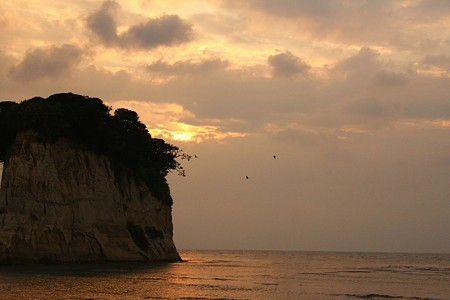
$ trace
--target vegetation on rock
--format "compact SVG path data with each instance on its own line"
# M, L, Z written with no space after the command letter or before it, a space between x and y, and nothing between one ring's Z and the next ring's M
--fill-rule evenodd
M139 121L138 113L121 107L111 114L111 107L106 106L101 99L68 93L64 94L56 94L46 98L37 97L17 103L8 101L0 102L0 161L7 159L8 151L18 131L33 130L39 133L42 138L49 142L54 142L61 138L67 138L78 143L94 153L107 156L111 161L116 172L129 172L146 183L155 196L165 204L172 205L172 200L165 176L173 170L184 176L184 171L177 159L190 159L189 155L185 154L177 147L167 143L163 139L152 138L145 125Z

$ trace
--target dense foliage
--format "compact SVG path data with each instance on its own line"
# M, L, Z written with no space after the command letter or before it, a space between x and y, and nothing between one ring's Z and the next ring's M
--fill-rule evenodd
M161 201L168 205L173 204L165 177L172 169L184 176L184 171L177 159L190 158L177 147L167 143L161 139L152 138L144 124L140 122L136 112L123 108L118 109L111 115L111 108L103 104L102 100L69 93L67 94L55 94L46 99L38 97L23 101L19 104L14 102L0 102L0 161L5 160L9 148L15 137L17 132L30 129L37 131L41 136L51 142L55 141L63 137L68 138L81 144L91 151L109 157L112 162L116 172L131 171L136 176L144 181Z

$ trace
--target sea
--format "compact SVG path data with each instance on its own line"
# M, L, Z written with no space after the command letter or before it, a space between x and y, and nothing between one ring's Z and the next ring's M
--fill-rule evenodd
M179 252L185 262L169 263L130 263L38 265L0 266L0 299L162 299L204 300L253 299L412 299L416 300L435 299L450 299L450 254L372 253L271 251L250 251L184 250Z

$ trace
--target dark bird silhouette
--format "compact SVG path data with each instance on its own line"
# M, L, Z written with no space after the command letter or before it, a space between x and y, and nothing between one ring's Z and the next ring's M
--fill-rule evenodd
M198 158L196 154L194 157L197 158Z
M249 179L248 175L247 177L246 175L246 179Z
M275 160L277 158L275 154L273 157Z

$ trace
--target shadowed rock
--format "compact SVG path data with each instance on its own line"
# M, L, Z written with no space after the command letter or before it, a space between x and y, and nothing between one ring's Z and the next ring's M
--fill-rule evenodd
M171 207L163 204L154 197L146 185L129 174L122 174L122 178L116 178L108 158L84 150L75 145L71 141L62 139L53 144L40 141L39 137L35 132L27 131L19 134L11 148L9 159L5 161L3 177L0 192L0 263L63 262L143 261L164 260L181 260L172 239L172 230ZM154 233L150 232L146 228L152 228Z

